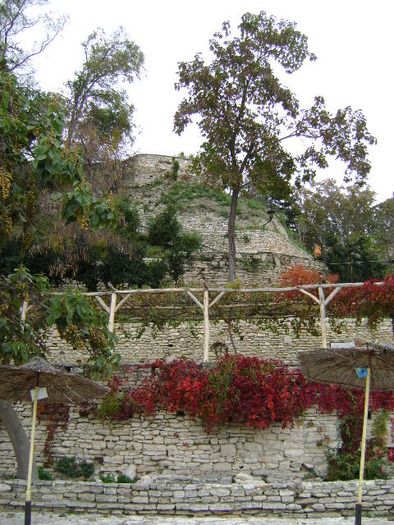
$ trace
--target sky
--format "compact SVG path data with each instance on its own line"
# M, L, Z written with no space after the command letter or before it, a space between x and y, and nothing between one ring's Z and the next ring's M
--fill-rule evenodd
M258 13L262 11L297 24L297 28L307 36L310 50L316 54L317 61L306 64L297 72L286 77L286 83L295 93L304 107L310 106L315 95L322 95L331 111L350 105L354 109L361 109L366 117L369 129L379 142L370 149L371 171L368 184L376 193L376 201L380 202L393 196L394 186L392 151L394 144L394 107L391 101L393 88L392 67L393 58L392 27L394 4L391 0L329 0L197 0L110 0L50 0L47 10L68 15L69 21L62 33L36 61L37 79L43 89L60 91L82 65L83 57L81 44L94 29L102 26L108 34L121 25L145 55L145 67L141 79L132 84L128 91L135 108L136 139L132 153L160 154L165 155L192 154L198 151L201 139L196 126L189 126L180 137L173 132L173 117L183 94L174 90L177 79L178 62L192 60L197 52L207 53L209 40L225 20L229 20L234 31L245 12ZM323 171L321 178L335 177L339 180L343 173L335 165Z

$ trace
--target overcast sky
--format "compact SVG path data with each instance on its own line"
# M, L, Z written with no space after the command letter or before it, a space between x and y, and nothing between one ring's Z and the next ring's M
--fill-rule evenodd
M287 83L306 107L312 103L314 95L323 95L331 111L349 105L364 112L370 131L378 138L378 145L371 149L372 170L369 180L370 187L377 193L378 202L393 196L394 190L392 160L394 144L392 93L393 89L392 68L393 59L392 26L394 3L390 0L329 0L166 0L50 0L50 8L55 12L68 14L70 19L64 31L37 62L37 77L43 89L59 90L81 65L83 60L81 43L96 27L103 27L107 33L119 26L123 26L131 39L139 45L145 56L145 71L142 79L134 84L129 91L131 100L136 109L135 118L138 134L133 153L146 153L171 155L195 153L201 141L196 126L191 127L179 137L173 133L173 116L183 95L174 90L178 62L192 60L196 52L206 52L209 40L225 20L229 20L234 30L245 12L257 13L264 9L268 14L297 23L297 28L308 36L310 50L317 55L318 61L306 64L299 72L289 76ZM337 169L323 171L325 177L338 175Z

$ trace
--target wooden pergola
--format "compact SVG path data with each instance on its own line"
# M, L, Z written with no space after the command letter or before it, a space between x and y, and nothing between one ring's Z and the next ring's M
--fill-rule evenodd
M229 312L237 308L251 306L247 301L247 297L252 295L256 297L260 294L274 294L290 292L300 292L310 299L319 309L322 343L323 348L327 348L327 324L326 307L342 288L361 288L365 283L330 283L278 288L274 287L254 288L211 288L207 286L200 288L186 288L188 287L153 289L134 289L120 290L113 288L107 291L82 293L85 296L94 298L108 315L108 328L110 332L114 332L116 314L121 310L129 312L134 321L146 319L155 312L160 311L169 318L198 319L202 317L204 328L203 361L209 361L210 333L210 323L213 317L218 318L218 313ZM242 303L230 301L235 294L246 297L246 301ZM160 295L164 300L156 305L151 299ZM265 305L253 303L254 307ZM26 316L26 308L21 314ZM225 298L225 304L219 304ZM283 313L276 315L286 317ZM288 314L289 317L296 314ZM143 317L140 312L144 312Z
M286 312L282 309L272 312L264 301L259 303L250 300L251 295L255 299L266 294L285 294L289 292L298 292L309 298L319 309L317 314L320 320L322 343L322 348L327 348L327 322L326 307L342 288L361 288L365 283L326 283L319 284L302 285L291 287L235 288L225 287L219 288L205 286L201 288L190 288L186 287L153 289L149 288L120 290L110 286L109 290L93 292L83 292L82 296L93 298L108 315L108 330L114 334L116 316L121 310L128 313L129 319L134 322L142 321L153 322L155 314L159 313L167 320L187 321L192 320L203 321L204 328L203 361L209 361L210 333L210 323L214 320L236 319L236 308L252 309L248 319L294 318L298 315L295 310ZM24 300L21 310L21 321L23 325L30 305ZM50 295L60 295L64 292L49 292ZM376 282L375 285L380 286L383 282ZM241 303L239 297L244 298ZM151 299L156 297L156 302ZM236 294L237 300L233 299Z

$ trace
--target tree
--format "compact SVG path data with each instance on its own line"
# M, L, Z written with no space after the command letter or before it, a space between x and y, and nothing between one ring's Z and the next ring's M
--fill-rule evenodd
M27 244L35 232L34 220L39 210L39 196L45 188L63 184L71 185L82 180L82 176L77 158L69 155L61 146L61 136L63 131L64 117L60 98L22 85L15 76L4 70L0 75L0 90L2 94L0 102L0 189L1 193L0 208L0 244L17 229Z
M296 190L293 208L296 214L295 227L299 235L299 239L308 249L312 250L315 244L320 244L324 250L327 246L330 238L344 239L356 238L365 233L370 233L374 219L373 208L375 193L368 187L360 188L357 184L344 186L338 185L334 179L329 178L323 181L314 183L310 188L303 187Z
M371 278L383 278L386 269L385 262L387 257L384 253L383 246L378 240L375 234L376 226L376 211L374 205L375 194L368 186L361 188L356 184L339 187L333 178L315 184L309 189L304 187L296 190L292 211L294 227L298 234L298 238L308 249L312 250L315 244L319 244L322 249L322 259L328 266L332 272L339 273L342 281L364 281Z
M394 197L392 197L374 207L374 214L373 235L381 251L384 258L390 266L392 272L393 272L394 254Z
M0 399L0 419L3 423L12 444L17 461L17 479L27 479L28 474L29 456L29 451L30 445L25 431L11 403L5 400ZM32 475L35 480L37 477L37 471L34 466Z
M56 327L61 337L74 349L86 349L90 356L86 364L86 370L93 379L109 377L118 363L119 355L114 352L116 339L113 334L108 331L108 317L92 305L88 299L73 291L60 295L49 296L49 282L45 277L32 275L24 268L19 268L14 274L0 278L0 364L12 363L19 365L38 355L46 356L46 334L49 327ZM18 477L27 478L26 455L29 449L28 440L13 406L5 400L0 400L0 417L9 436L15 452L18 466Z
M23 84L5 67L1 67L0 75L0 253L6 241L15 237L21 238L21 253L25 252L34 240L44 234L40 227L40 211L43 204L42 197L45 192L58 190L63 193L63 218L68 223L77 223L83 228L89 227L99 229L105 224L117 222L109 201L95 198L91 192L91 188L84 181L82 159L75 150L65 147L63 142L65 117L63 100L59 96L48 94ZM21 322L20 313L27 295L32 302L32 289L38 281L20 268L15 277L9 276L0 279L0 362L22 363L34 355L45 355L45 346L42 340L44 328L54 323L60 329L65 319L71 330L63 330L64 338L72 345L82 345L91 350L93 366L98 363L101 369L110 366L117 357L113 353L114 343L106 328L106 320L75 294L62 305L43 301L40 290L35 290L38 301L27 323ZM1 417L16 450L18 465L18 474L25 475L22 463L26 441L13 408L8 403L0 403ZM78 312L82 312L84 316L78 317ZM52 321L47 319L52 312ZM59 317L53 317L55 310ZM62 313L61 305L67 314Z
M372 278L379 279L384 279L387 266L381 258L373 239L365 233L356 238L344 240L334 239L328 251L326 258L326 265L334 272L339 273L342 282L361 282L366 281Z
M259 15L244 14L239 27L239 36L231 36L230 24L226 22L210 41L210 49L214 59L207 65L200 53L192 61L179 63L177 89L187 89L188 96L182 100L174 117L174 130L180 135L194 116L198 117L197 124L205 141L195 161L210 178L211 182L230 191L231 201L228 224L229 260L229 281L235 280L235 230L237 201L242 189L251 184L262 194L278 199L289 198L293 184L298 185L313 180L317 168L327 168L327 156L334 156L346 164L345 180L349 181L353 177L361 184L369 172L370 166L367 156L367 146L376 143L368 131L363 113L347 107L332 114L326 109L323 97L316 97L311 108L302 110L296 97L275 75L280 65L286 73L292 73L299 69L307 59L312 60L316 58L308 49L306 36L297 31L294 23L279 21L262 11ZM284 146L286 139L293 146L296 141L299 147L308 144L299 154L294 154Z
M0 73L0 91L2 95L0 103L0 250L3 243L15 234L22 238L22 252L27 249L33 240L43 233L40 229L40 211L44 203L43 197L47 191L61 191L63 198L62 214L66 223L77 222L83 227L99 228L117 222L109 200L96 198L92 195L91 186L84 181L83 170L83 160L77 152L64 147L63 136L65 117L63 101L59 96L44 93L39 90L23 86L14 75L4 71Z
M84 50L85 59L80 71L76 73L74 80L67 83L70 93L69 119L67 133L67 145L78 144L83 147L84 155L90 160L96 160L104 153L116 149L126 139L131 139L133 106L128 102L127 94L119 85L119 81L133 82L135 78L139 78L144 58L140 48L132 41L128 39L123 29L119 28L110 38L106 38L104 31L99 29L92 33L82 45Z
M36 16L33 16L35 8L44 7L48 4L48 0L2 0L0 7L0 70L6 67L10 73L19 70L24 70L29 63L31 58L43 52L46 48L62 30L67 20L64 16L56 19L49 13L36 9ZM31 34L33 30L35 35L40 34L40 40L34 42L30 48L26 49L21 43L21 35Z

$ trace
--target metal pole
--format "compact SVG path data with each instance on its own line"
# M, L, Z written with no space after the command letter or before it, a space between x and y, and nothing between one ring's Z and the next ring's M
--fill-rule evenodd
M355 525L361 525L362 503L363 480L365 464L366 442L367 428L369 405L370 381L370 367L367 371L366 382L365 395L364 410L363 427L361 445L360 470L359 481L358 500L356 506Z
M30 449L29 460L28 473L26 493L25 510L25 525L31 525L31 490L32 472L33 466L34 446L35 436L36 418L37 412L38 392L39 388L37 385L34 390L33 411L32 424L30 440Z

